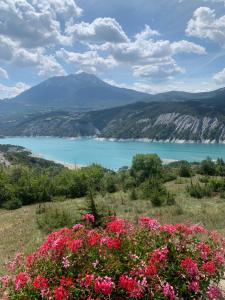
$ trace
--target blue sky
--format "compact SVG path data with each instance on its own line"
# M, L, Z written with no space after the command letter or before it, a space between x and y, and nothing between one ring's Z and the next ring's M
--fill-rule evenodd
M172 90L181 90L197 92L215 89L225 86L225 0L131 0L127 1L115 0L0 0L0 99L11 97L51 76L64 75L83 71L95 74L110 83L118 86L131 88L151 93L157 93Z

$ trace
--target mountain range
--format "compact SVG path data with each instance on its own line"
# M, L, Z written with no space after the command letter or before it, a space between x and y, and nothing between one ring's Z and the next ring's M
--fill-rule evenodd
M26 91L14 98L3 100L0 104L0 116L2 113L0 124L0 135L8 135L13 136L18 135L35 136L39 135L54 136L95 136L107 138L126 139L142 139L147 138L151 140L175 142L179 140L201 142L225 142L225 89L202 93L170 92L153 95L116 87L109 84L90 74L82 73L81 74L57 77L53 77Z

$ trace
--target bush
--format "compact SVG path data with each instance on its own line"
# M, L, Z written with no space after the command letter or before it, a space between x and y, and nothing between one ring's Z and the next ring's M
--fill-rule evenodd
M196 198L200 199L204 197L211 197L213 192L211 186L208 184L202 185L198 183L195 184L191 183L192 184L188 185L186 189L190 196Z
M18 208L22 207L22 202L17 198L11 198L11 199L3 203L2 207L5 209L10 210L18 209Z
M131 200L137 200L138 198L137 192L135 188L132 188L129 194L130 201Z
M36 219L38 226L43 232L48 233L62 227L71 226L74 222L74 221L68 211L67 211L61 207L54 204L50 204L46 205L38 206L38 207L36 211Z
M72 229L66 228L50 234L36 252L26 258L25 264L20 266L11 276L5 276L0 278L1 291L8 293L8 298L13 300L62 299L122 299L168 300L181 299L222 299L222 293L217 285L225 272L224 263L225 259L224 240L220 235L214 232L209 232L199 225L186 226L182 224L172 225L168 224L162 225L156 220L146 217L140 217L138 224L132 224L121 219L111 218L104 228L99 228L94 230L81 224L74 225ZM89 215L84 218L92 223L93 216Z
M185 161L183 163L182 161L179 171L179 175L180 177L184 177L188 178L192 176L192 171L189 163Z
M216 164L209 158L207 159L202 161L200 165L200 173L204 175L215 176L216 174Z
M131 175L136 179L138 183L142 183L144 181L149 178L156 177L162 177L162 162L157 154L139 154L135 156L134 157L132 162L131 171Z

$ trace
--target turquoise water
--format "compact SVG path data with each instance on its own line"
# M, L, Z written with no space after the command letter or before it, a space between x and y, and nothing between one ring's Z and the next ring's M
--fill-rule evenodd
M214 159L219 158L217 157L225 159L225 145L221 144L180 144L158 143L151 143L136 141L111 141L105 140L101 141L93 138L72 139L66 138L42 137L33 138L23 137L16 137L14 138L10 138L0 139L0 144L10 144L23 146L31 150L34 154L38 154L47 159L68 163L82 165L87 165L93 163L99 163L108 168L115 169L125 165L130 165L133 156L138 153L157 153L162 159L169 160L178 160L199 161L204 159L208 156Z

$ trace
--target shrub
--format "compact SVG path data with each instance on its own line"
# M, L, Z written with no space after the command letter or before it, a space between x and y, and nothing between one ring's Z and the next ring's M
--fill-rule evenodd
M209 158L207 159L202 161L200 165L200 173L204 175L215 176L216 174L216 164Z
M45 204L47 205L42 205L37 207L36 214L36 219L38 226L43 232L48 233L59 228L72 225L74 221L68 211L67 211L61 207L54 204Z
M138 198L137 192L135 188L132 188L129 194L130 201L131 200L137 200Z
M135 156L134 157L132 163L131 171L131 175L136 178L137 182L140 183L151 177L162 177L162 162L157 154L139 154Z
M179 175L180 177L184 177L188 178L192 176L192 171L189 163L185 161L183 163L182 161L179 171Z
M10 210L18 209L18 208L22 207L22 203L18 198L14 197L9 200L3 203L2 207L5 209Z
M157 220L146 217L140 217L138 224L133 224L117 218L111 218L103 228L89 229L88 225L78 224L74 225L72 229L67 228L51 233L37 251L26 258L24 263L12 275L0 277L1 291L8 293L8 298L13 300L60 299L143 299L147 300L202 299L222 299L222 293L217 285L225 272L224 264L225 260L224 240L217 232L209 232L199 225L186 226L182 224L170 225L171 224L161 225ZM92 215L85 216L86 222L92 222Z
M212 189L210 185L208 184L202 185L198 183L193 184L192 182L190 185L188 185L186 189L190 196L196 198L200 199L204 197L211 197L212 195Z

